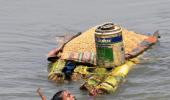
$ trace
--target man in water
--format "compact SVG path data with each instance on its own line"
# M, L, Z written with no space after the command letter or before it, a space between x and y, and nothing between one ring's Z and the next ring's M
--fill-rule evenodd
M63 91L60 91L55 94L54 95L51 100L76 100L75 96L70 93L70 92L66 90L61 90ZM40 87L39 89L38 87L37 92L41 98L42 100L46 100L46 98L42 93Z

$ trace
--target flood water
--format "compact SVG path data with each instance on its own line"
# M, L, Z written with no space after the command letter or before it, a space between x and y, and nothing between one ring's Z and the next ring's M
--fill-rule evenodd
M170 64L170 52L169 54L170 46L170 0L0 0L0 100L42 100L37 96L36 89L40 86L49 100L58 90L65 89L70 90L80 100L156 100L169 100L170 96ZM111 22L117 23L128 29L143 33L152 33L159 28L161 37L159 44L155 46L150 50L145 53L140 64L137 65L129 74L126 82L121 85L116 93L112 95L101 96L94 98L89 97L86 92L79 91L79 87L82 82L72 82L64 84L56 84L47 80L47 66L48 62L46 59L46 53L57 46L55 39L55 35L70 34L76 34L77 32L84 31L93 26L106 22Z

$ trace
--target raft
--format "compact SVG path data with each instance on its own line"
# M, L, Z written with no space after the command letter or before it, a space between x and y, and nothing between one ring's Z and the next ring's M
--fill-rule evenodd
M59 47L49 52L47 60L51 62L49 65L49 70L48 79L53 81L56 82L64 82L64 80L75 80L82 79L86 82L80 86L80 89L88 91L90 95L97 95L114 93L120 84L125 78L133 67L135 65L139 62L140 62L138 58L139 56L153 45L158 42L159 35L159 31L154 32L153 34L149 36L143 35L124 29L123 30L125 49L125 57L126 61L125 64L110 69L102 67L97 67L96 62L96 54L94 40L94 34L93 34L96 27L91 28L85 32L70 36L63 36L56 39L62 39L63 41L59 43ZM133 34L134 37L130 38Z

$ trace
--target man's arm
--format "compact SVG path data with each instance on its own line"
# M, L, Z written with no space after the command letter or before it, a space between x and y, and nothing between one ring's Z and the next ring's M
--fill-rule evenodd
M42 100L46 100L46 98L42 93L41 88L38 88L37 91L38 95L40 96Z

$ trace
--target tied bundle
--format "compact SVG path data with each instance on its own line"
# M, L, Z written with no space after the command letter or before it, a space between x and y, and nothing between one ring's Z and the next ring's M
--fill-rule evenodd
M127 29L122 28L122 33L125 52L125 56L126 60L125 64L115 67L117 68L108 69L103 66L103 69L101 65L99 68L96 64L96 57L95 36L95 31L97 27L97 26L91 28L85 32L70 36L61 36L58 38L58 48L55 49L51 51L48 55L48 60L51 61L48 78L51 80L56 81L61 81L66 79L77 80L75 79L85 78L85 83L79 88L83 89L88 90L91 95L110 93L113 93L124 79L127 75L130 70L131 70L132 66L136 64L136 62L140 62L135 58L139 55L145 51L151 46L157 42L158 40L158 31L157 31L151 36L143 35L132 31L128 31Z

